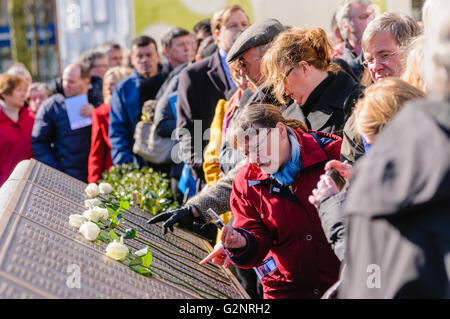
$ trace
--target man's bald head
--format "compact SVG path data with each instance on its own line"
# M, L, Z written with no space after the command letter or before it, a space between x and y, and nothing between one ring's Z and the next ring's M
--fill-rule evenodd
M70 64L64 69L63 76L63 84L64 92L66 97L71 97L82 94L87 94L89 88L90 78L90 74L88 66L82 63L79 62Z

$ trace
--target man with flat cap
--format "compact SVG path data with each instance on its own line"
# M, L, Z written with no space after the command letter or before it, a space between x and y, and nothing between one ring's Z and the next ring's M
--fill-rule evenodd
M226 175L213 185L188 200L185 206L179 209L160 214L149 221L150 225L162 221L166 221L164 224L165 230L172 229L174 224L178 222L185 224L194 218L198 220L205 219L205 213L208 208L212 208L217 214L223 214L231 210L229 199L231 195L233 180L235 176L246 162L246 158L225 143L224 144L220 155L221 169ZM269 19L254 24L241 33L234 43L228 53L227 62L231 63L239 58L241 75L247 77L248 80L257 85L262 84L265 80L260 70L260 60L269 47L272 40L285 29L281 23L274 19ZM239 277L243 286L249 294L254 298L262 295L256 291L256 276L251 269L249 272L239 268ZM268 102L266 95L262 92L251 97L251 100L263 102ZM239 107L233 117L234 119L239 112ZM241 106L243 102L244 95L241 101ZM245 98L249 101L249 95ZM236 151L239 154L231 154Z

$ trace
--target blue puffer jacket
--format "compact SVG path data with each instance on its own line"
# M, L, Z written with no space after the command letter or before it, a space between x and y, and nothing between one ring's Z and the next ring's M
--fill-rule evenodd
M88 167L88 157L90 148L91 136L91 126L86 127L74 130L71 130L64 97L60 94L56 94L44 102L39 109L37 113L32 133L32 143L34 158L41 162L57 169L85 182L87 181Z

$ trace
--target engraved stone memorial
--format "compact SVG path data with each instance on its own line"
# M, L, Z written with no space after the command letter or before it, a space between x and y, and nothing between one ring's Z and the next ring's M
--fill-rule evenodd
M21 162L0 190L0 298L143 298L172 299L189 298L222 299L231 298L235 299L250 298L230 271L211 263L202 266L198 264L212 249L208 242L193 234L179 229L163 236L162 225L150 225L146 223L150 215L132 207L123 213L127 226L133 227L139 235L127 241L137 250L147 245L153 257L150 267L151 276L144 276L138 273L125 264L105 256L106 243L87 241L79 231L69 225L69 216L73 214L82 214L86 209L84 204L86 184L34 160Z

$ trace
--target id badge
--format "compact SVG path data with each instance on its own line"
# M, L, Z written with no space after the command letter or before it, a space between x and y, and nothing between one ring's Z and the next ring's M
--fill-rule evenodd
M276 269L277 269L277 266L272 256L270 258L264 261L260 266L252 268L255 270L255 271L257 275L260 280L262 279L272 272Z

